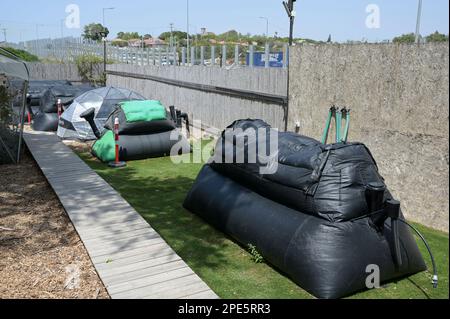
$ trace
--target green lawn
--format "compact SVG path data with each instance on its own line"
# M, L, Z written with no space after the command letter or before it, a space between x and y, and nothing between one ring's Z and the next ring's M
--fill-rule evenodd
M141 161L129 162L127 168L118 170L110 169L87 153L80 153L81 158L119 192L152 226L208 285L222 298L313 298L310 294L301 289L290 280L265 263L255 265L249 253L223 234L217 231L181 206L184 200L202 166L198 164L188 164L174 165L169 158L152 159ZM449 239L446 234L417 225L429 242L435 255L440 277L439 288L433 289L431 283L431 273L425 272L406 279L392 283L381 289L359 293L351 298L448 298L448 261ZM429 258L423 244L418 243L428 264Z

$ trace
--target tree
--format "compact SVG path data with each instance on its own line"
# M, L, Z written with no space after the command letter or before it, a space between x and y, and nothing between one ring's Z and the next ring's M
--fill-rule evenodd
M185 39L187 38L187 34L186 32L178 31L174 31L173 30L172 35L175 39ZM159 39L164 40L164 41L170 39L171 33L172 32L163 32L159 37Z
M126 41L134 39L140 39L141 37L138 32L120 32L117 34L117 38L122 40L126 40Z
M142 37L144 37L144 39L148 39L152 38L152 35L150 34L146 34Z
M97 23L92 23L90 24L85 26L84 29L83 38L89 40L97 41L101 41L102 39L102 34L106 36L109 34L109 30L101 24Z
M327 43L331 43L332 42L332 38L331 33L328 38Z
M237 42L241 36L236 30L231 30L219 35L219 39L220 38L226 41Z
M404 34L400 36L394 38L393 41L395 43L414 43L415 41L415 35L414 33L410 33L408 34Z
M448 35L442 34L437 31L431 34L426 37L427 42L444 42L449 41L449 39Z
M89 54L79 56L74 60L78 70L78 73L81 78L83 82L88 82L95 85L100 85L104 86L106 82L106 78L102 71L103 71L103 59L97 56ZM108 60L107 63L111 63Z

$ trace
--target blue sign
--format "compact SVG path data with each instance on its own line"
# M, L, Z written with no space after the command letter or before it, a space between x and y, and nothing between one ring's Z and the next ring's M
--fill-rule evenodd
M272 67L276 67L280 68L283 67L283 59L284 55L283 52L277 52L275 53L270 53L269 56L269 66ZM264 52L254 52L253 62L255 67L265 67L266 55ZM247 53L247 57L246 59L247 65L250 65L250 55L251 54Z

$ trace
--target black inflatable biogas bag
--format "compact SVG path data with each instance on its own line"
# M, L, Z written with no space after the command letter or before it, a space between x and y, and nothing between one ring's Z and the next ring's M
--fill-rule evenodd
M60 100L63 107L70 105L76 97L83 93L92 89L91 86L56 85L50 88L49 88L41 95L40 100L39 112L33 117L33 129L37 131L57 131L59 122L57 102Z
M120 137L118 142L119 147L119 157L121 161L139 160L148 158L157 157L169 156L173 147L179 145L179 154L185 153L189 153L191 149L189 142L184 138L176 127L174 122L169 119L168 113L164 106L158 101L127 101L119 104L107 121L105 126L106 130L101 137L94 145L92 151L95 156L104 162L112 162L115 158L115 147L116 143L114 133L116 118L119 123L118 131Z
M161 118L149 121L139 121L129 122L123 109L119 104L113 112L109 117L104 127L109 130L114 130L114 122L117 117L119 120L119 135L134 135L154 133L161 133L174 130L176 127L175 123L169 117L170 115L166 114L164 118Z
M393 223L392 218L403 217L386 186L375 161L367 147L360 143L341 143L325 145L313 139L290 132L279 132L260 120L241 120L228 127L234 134L224 132L218 141L214 154L208 165L203 168L184 203L184 207L198 215L245 246L250 244L254 245L266 260L284 272L303 288L315 296L321 298L339 298L366 289L367 267L376 264L380 270L380 281L384 282L414 274L427 269L415 241L406 224ZM264 152L259 152L254 162L249 151L264 146ZM276 145L276 149L268 151L268 147ZM277 137L277 143L272 143L273 137ZM259 132L252 136L251 129ZM271 168L267 174L265 168ZM235 161L244 158L243 162Z
M262 195L282 204L298 210L304 213L322 217L330 221L344 221L359 217L365 214L368 210L364 193L366 186L372 183L385 183L378 171L376 163L368 149L362 144L356 143L324 145L313 139L289 132L277 132L259 121L238 121L228 128L232 132L239 130L234 139L226 140L223 133L217 144L215 154L212 160L211 167ZM264 175L261 169L266 163L257 162L248 163L248 149L258 149L259 145L249 145L257 142L263 136L259 136L255 139L242 138L249 135L249 129L261 131L261 127L268 142L271 135L277 135L278 145L277 155L278 159L276 172ZM234 150L233 164L226 163L224 156L227 148ZM235 140L245 140L245 147L237 148L235 144ZM236 157L245 158L244 163L235 163ZM267 142L266 151L271 147Z

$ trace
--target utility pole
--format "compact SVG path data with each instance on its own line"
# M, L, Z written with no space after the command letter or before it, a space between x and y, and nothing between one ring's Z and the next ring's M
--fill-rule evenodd
M269 35L269 18L267 17L260 17L258 18L266 20L266 39L268 39Z
M417 18L416 27L415 40L416 44L419 44L420 40L420 26L421 22L422 6L422 0L419 0L418 5L418 9Z
M5 28L0 29L3 31L4 39L5 44L7 41L7 29Z
M103 12L102 19L102 24L105 28L105 11L108 10L113 10L116 8L112 7L107 7L109 8L102 8L102 14Z
M189 66L190 60L190 45L189 24L190 26L189 21L189 0L187 0L187 40L187 61Z
M61 27L60 25L61 29L61 38L64 38L64 25L65 19L61 19Z
M288 2L284 1L282 3L285 8L286 11L290 21L289 43L289 47L286 53L285 59L288 59L289 54L288 56L289 49L293 44L293 34L294 24L296 13L294 6L295 1L297 0L289 0ZM287 103L284 109L284 113L285 131L288 131L289 119L290 97L290 66L289 59L287 65L288 65L287 86L287 96L288 98Z
M171 50L173 50L174 42L173 35L174 23L170 23L170 43L169 45Z

